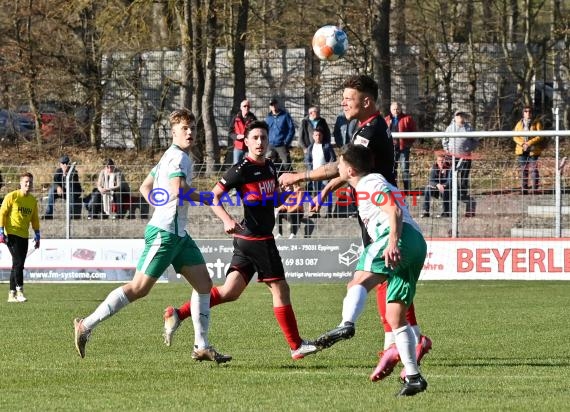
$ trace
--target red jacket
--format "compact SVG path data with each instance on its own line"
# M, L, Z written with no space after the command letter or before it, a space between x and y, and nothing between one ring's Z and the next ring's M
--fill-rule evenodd
M416 132L416 125L412 117L408 114L400 113L398 120L398 132ZM404 150L405 148L409 148L414 144L415 139L406 139L401 138L397 139L393 139L394 145L396 150ZM384 118L388 126L391 127L392 121L392 115L390 114Z
M233 119L230 127L229 136L233 141L234 148L241 150L247 150L243 139L239 140L237 139L237 135L241 135L245 134L246 127L251 121L257 120L255 115L249 111L244 119L240 111Z

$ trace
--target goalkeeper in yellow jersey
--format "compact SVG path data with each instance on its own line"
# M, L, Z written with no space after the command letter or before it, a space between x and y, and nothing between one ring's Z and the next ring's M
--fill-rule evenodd
M23 271L28 250L28 237L30 223L35 233L34 240L36 249L39 248L40 240L40 231L38 207L37 199L30 193L33 188L33 175L27 171L20 176L20 189L8 193L4 199L0 208L0 243L6 244L12 256L12 265L10 277L10 289L8 299L8 303L20 303L28 301L23 292Z

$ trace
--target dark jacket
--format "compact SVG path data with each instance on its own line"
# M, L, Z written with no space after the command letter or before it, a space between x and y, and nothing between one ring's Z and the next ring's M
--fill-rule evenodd
M434 163L431 168L429 177L429 181L428 185L434 188L437 184L441 184L447 189L449 189L451 184L451 170L448 164L444 169L440 169L436 163Z
M70 189L73 197L80 196L82 192L81 183L80 185L78 174L76 169L74 169L71 175L70 184ZM66 178L63 174L63 170L61 168L57 168L55 173L53 177L53 184L61 186L65 194L66 186Z
M357 118L350 121L348 121L343 112L337 116L333 130L333 132L335 143L339 148L343 146L351 141L358 122Z
M324 118L318 118L315 127L309 118L306 117L301 120L301 126L299 141L300 144L303 148L307 148L314 142L313 137L313 132L317 127L321 129L323 133L323 143L331 143L331 134L329 126Z

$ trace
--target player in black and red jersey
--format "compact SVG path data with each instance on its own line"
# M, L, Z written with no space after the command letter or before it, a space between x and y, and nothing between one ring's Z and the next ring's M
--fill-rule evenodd
M303 340L299 335L296 318L291 303L289 286L286 280L283 265L272 233L275 223L275 207L279 204L280 195L275 166L271 160L265 158L268 141L268 125L263 121L254 121L247 126L244 141L248 149L248 153L243 160L230 168L212 190L213 194L212 207L214 213L223 221L225 233L233 235L234 252L224 285L211 289L210 306L237 300L257 272L258 281L266 284L272 293L274 314L289 345L293 359L300 359L317 351L317 347L311 342ZM187 302L179 308L167 307L164 314L164 333L165 343L170 346L173 335L182 320L190 316L191 302ZM227 193L235 188L244 206L244 219L238 223L224 208L223 199L228 199Z
M390 183L396 186L396 177L394 167L394 148L390 130L376 105L378 94L378 85L374 79L366 75L353 75L346 79L343 85L344 89L341 105L345 116L348 120L357 119L358 123L350 143L367 147L371 151L373 162L372 172L381 174ZM377 286L377 297L378 311L381 317L385 333L384 350L379 353L380 358L377 366L370 376L371 381L378 381L390 375L399 361L399 356L396 349L393 331L386 320L386 282ZM344 180L339 177L338 162L328 163L316 169L303 172L291 173L286 173L280 176L279 181L282 186L290 185L296 182L307 181L318 181L331 179L320 194L320 199L326 199L329 192L345 184ZM433 342L426 336L421 334L416 318L413 303L408 309L406 317L416 340L416 355L418 363L431 348ZM316 339L317 347L328 347L340 340L352 338L355 333L354 325L341 325L333 330ZM370 245L370 239L362 222L359 218L364 246ZM405 378L404 370L400 377Z

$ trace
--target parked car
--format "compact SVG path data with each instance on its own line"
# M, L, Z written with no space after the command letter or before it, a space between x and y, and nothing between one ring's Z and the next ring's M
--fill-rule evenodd
M59 139L80 141L85 138L85 124L75 114L79 112L72 104L66 104L54 101L47 101L39 104L38 110L41 118L41 132L43 139L47 141ZM34 123L34 116L28 105L23 105L18 108L18 112Z
M0 140L13 142L20 138L22 138L28 141L33 139L35 126L33 121L26 117L15 112L5 109L0 109Z

